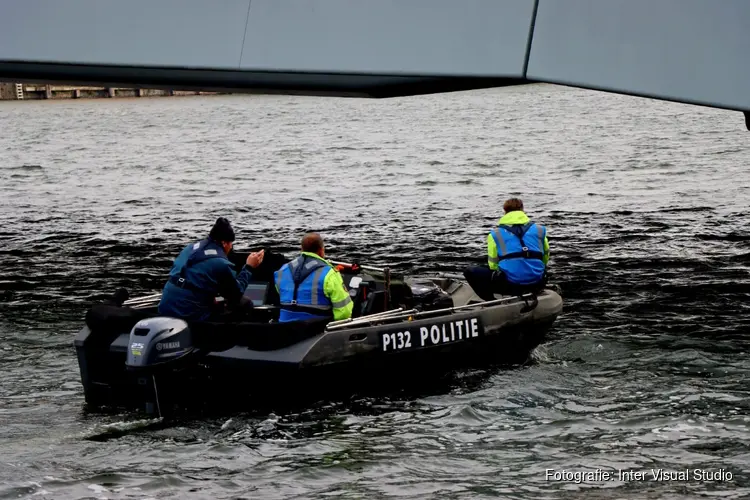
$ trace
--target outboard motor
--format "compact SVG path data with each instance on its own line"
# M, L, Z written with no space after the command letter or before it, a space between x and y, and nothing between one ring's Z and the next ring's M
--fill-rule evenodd
M159 379L165 382L169 380L168 372L172 369L177 368L196 350L194 346L191 331L186 321L180 319L167 317L155 317L139 321L133 328L130 333L127 351L126 368L134 376L136 385L135 389L138 400L145 404L145 412L152 415L155 411L162 417L159 389L157 382L157 374L166 374Z
M130 332L126 363L127 369L132 371L141 370L148 370L152 371L162 367L168 363L173 363L186 357L194 351L191 332L188 325L184 320L168 317L156 317L138 321Z

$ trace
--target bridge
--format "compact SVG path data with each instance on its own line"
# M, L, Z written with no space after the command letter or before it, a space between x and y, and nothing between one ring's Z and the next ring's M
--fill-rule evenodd
M0 81L164 88L194 90L345 96L380 98L544 82L705 106L742 111L750 129L750 62L750 0L223 0L211 3L204 0L70 0L63 2L26 0L2 7L0 17Z

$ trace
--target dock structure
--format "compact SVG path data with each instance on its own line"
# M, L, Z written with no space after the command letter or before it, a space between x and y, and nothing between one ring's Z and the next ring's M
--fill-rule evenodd
M221 94L219 92L171 90L140 88L128 88L93 86L75 86L40 84L12 83L0 83L0 100L24 100L57 99L100 98L137 97L177 96L198 95L212 95Z

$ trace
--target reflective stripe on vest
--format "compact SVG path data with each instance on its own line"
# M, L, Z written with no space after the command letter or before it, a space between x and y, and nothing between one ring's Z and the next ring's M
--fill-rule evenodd
M501 225L492 229L491 233L497 247L498 255L488 260L493 263L498 263L503 260L516 258L535 259L542 260L544 256L544 240L546 231L544 226L530 222L523 225L515 225L520 228L522 234L520 236L514 232L513 226L505 225ZM513 237L518 239L521 244L521 251L508 252L505 240L500 230L501 228L506 230ZM525 242L524 238L526 238L529 231L534 225L536 228L536 242L538 250L530 250Z
M170 278L169 282L181 288L188 289L195 292L212 294L213 292L204 290L187 280L185 273L187 269L203 261L216 258L228 259L222 247L209 239L205 239L195 243L192 247L192 251L185 263L179 270L178 275Z
M218 244L210 240L203 240L194 244L192 251L185 264L180 271L181 276L186 269L200 262L214 258L219 258L228 259L222 247Z

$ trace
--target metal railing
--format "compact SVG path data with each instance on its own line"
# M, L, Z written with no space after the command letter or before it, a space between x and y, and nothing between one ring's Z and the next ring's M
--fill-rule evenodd
M482 308L517 301L524 302L535 297L533 293L529 293L518 296L515 296L463 305L428 311L420 311L413 309L401 312L401 308L358 318L329 323L325 329L329 331L381 322L419 318L420 319L463 311L475 308Z

